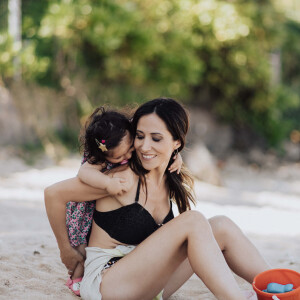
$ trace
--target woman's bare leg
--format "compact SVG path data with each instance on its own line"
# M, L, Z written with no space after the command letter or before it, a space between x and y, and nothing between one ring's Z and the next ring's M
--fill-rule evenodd
M224 216L217 216L210 219L209 220L215 238L219 246L222 251L226 261L230 268L238 275L251 283L257 274L266 270L270 269L270 267L266 262L252 243L248 239L238 227L237 225L228 218ZM172 276L165 287L163 297L166 299L179 289L190 277L194 273L187 258L180 266Z
M143 242L134 250L123 258L104 274L100 289L104 300L109 299L152 299L164 288L174 272L184 261L188 257L193 270L201 279L217 298L221 300L239 300L246 299L240 290L226 262L214 237L210 226L207 220L198 212L193 211L189 211L182 214L166 224Z
M243 278L251 284L255 276L259 273L267 270L271 268L270 266L264 259L256 248L251 242L243 233L239 227L232 221L228 218L224 216L217 216L208 220L212 228L215 238L219 245L219 246L223 253L226 261L230 268L238 275Z
M181 287L194 273L194 272L189 262L189 258L186 258L171 276L169 280L164 288L163 297L163 299L167 299Z

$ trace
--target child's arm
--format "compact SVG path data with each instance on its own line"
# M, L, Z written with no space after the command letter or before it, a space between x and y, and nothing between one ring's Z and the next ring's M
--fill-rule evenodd
M174 160L175 158L175 160L169 168L170 173L175 172L173 171L177 171L177 174L179 174L182 166L183 161L181 156L179 152L178 154L176 154L173 158Z
M77 177L84 183L92 187L94 187L100 189L104 189L111 195L115 195L120 193L124 191L124 187L123 183L125 182L124 179L118 178L116 177L112 178L107 175L103 173L101 173L102 167L102 165L93 165L87 162L86 162L80 167Z
M83 163L85 164L82 164L78 172L77 177L84 183L90 186L101 189L106 189L107 186L109 182L109 177L101 172L101 171L104 167L101 165L91 164L87 162Z

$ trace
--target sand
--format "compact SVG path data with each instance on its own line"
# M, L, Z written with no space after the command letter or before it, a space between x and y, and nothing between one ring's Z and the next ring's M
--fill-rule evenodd
M64 285L67 278L67 273L64 266L60 261L57 245L46 216L43 200L43 189L48 185L55 182L75 175L79 164L79 158L62 161L61 165L42 168L18 167L14 169L0 173L0 299L78 299ZM268 170L262 170L228 161L222 172L223 187L217 187L201 182L196 182L196 191L199 202L196 208L204 213L208 217L218 214L223 214L232 218L250 238L272 266L282 268L289 268L300 272L300 164L289 164L278 166ZM216 299L197 277L193 276L171 299L175 300L192 299ZM250 285L241 279L236 277L242 289L251 289ZM0 162L0 168L5 168L5 162Z

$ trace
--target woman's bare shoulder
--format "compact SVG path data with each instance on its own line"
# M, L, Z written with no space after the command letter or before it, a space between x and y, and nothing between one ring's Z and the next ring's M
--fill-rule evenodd
M114 169L108 174L112 177L115 177L122 178L126 180L126 184L128 187L129 188L134 185L138 179L138 177L132 170L129 166L121 166L119 167Z

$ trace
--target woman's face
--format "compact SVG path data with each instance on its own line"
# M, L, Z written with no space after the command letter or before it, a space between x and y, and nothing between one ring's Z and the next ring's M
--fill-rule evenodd
M180 147L180 141L174 141L172 135L168 130L164 121L160 118L154 113L147 115L140 118L137 125L136 135L134 145L137 154L143 166L147 170L152 170L156 168L166 169L173 151L179 147Z

